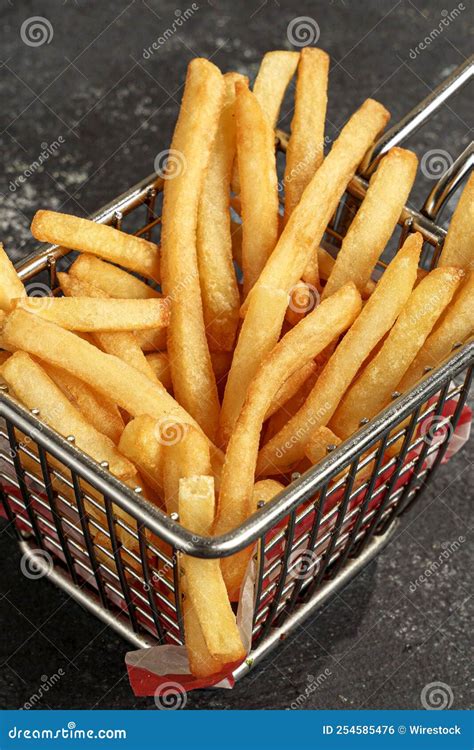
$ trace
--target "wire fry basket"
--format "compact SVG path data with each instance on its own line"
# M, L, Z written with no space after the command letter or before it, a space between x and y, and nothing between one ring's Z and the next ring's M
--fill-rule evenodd
M288 487L231 533L213 538L195 536L180 526L178 517L165 514L110 474L106 464L99 465L74 446L74 437L63 438L41 422L38 410L28 411L10 397L5 385L0 390L0 493L4 511L19 540L26 564L41 572L137 647L184 643L179 582L179 554L221 559L254 543L256 572L253 647L248 659L233 672L236 679L244 674L314 609L355 575L386 544L401 514L411 507L440 465L453 439L468 395L474 360L474 342L456 346L451 356L405 395L394 393L392 403L371 421L363 420L359 431L336 449L329 445L327 457L303 476L293 477ZM402 141L431 116L442 103L472 77L474 64L468 60L378 142L362 171L352 181L326 233L326 246L337 252L350 216L360 203L367 188L366 178L382 154ZM434 186L420 212L406 208L400 219L399 247L409 231L420 231L424 239L423 265L435 266L446 234L435 222L442 207L472 166L474 156L471 144ZM161 179L151 175L91 217L152 240L159 239ZM53 294L57 289L56 270L69 267L75 254L53 246L25 260L17 269L23 282L46 283ZM279 149L286 149L286 135L277 131ZM422 426L436 423L436 438Z

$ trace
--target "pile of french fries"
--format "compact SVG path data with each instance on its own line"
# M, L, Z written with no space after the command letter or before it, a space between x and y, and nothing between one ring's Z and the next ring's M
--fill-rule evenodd
M245 76L232 72L222 75L217 67L203 58L189 64L184 95L170 151L180 153L183 169L164 178L161 246L108 226L50 211L37 211L31 226L35 239L79 252L67 273L58 273L61 296L29 298L3 248L0 257L0 285L2 376L12 395L63 436L75 436L75 444L130 487L140 486L145 497L169 514L178 513L181 524L195 534L218 535L231 531L287 485L293 471L304 471L324 457L327 445L338 445L389 403L394 391L404 391L472 334L474 317L474 176L469 179L452 219L437 268L429 273L419 270L422 236L411 233L376 284L371 274L394 231L415 179L418 158L409 150L393 147L380 161L335 260L320 246L327 226L359 164L389 120L389 112L370 98L351 116L325 156L324 150L329 58L321 49L305 48L300 52L274 51L265 55L252 90ZM192 674L202 677L215 674L246 656L231 602L237 602L252 549L219 561L181 557L181 582L186 642ZM283 183L285 205L280 207L274 132L285 90L296 74L296 95ZM122 532L120 542L128 549L137 543Z

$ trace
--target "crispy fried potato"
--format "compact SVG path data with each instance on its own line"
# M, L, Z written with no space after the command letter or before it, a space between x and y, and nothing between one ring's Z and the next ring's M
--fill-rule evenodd
M108 298L100 299L89 297L82 298L74 297L27 297L16 300L16 307L55 323L68 330L86 332L129 331L167 327L169 320L169 307L166 301L161 299L129 300Z
M335 263L335 259L324 248L320 247L318 249L318 259L320 279L327 281L333 269ZM376 283L371 277L362 291L360 289L363 299L368 299L374 290L376 285Z
M284 180L285 198L285 224L300 200L304 190L324 159L324 134L326 113L329 57L325 51L316 48L306 47L301 50L297 76L294 114L291 124L291 134L287 148Z
M214 530L214 534L222 534L236 527L248 517L253 510L252 495L261 428L273 398L286 380L303 365L314 358L335 337L348 328L361 310L361 298L353 284L347 284L338 294L319 306L285 335L272 352L265 358L250 385L245 403L230 440L226 454L219 495L218 514ZM251 551L249 548L221 561L225 581L232 600L237 598Z
M120 454L110 438L98 432L72 404L36 361L24 352L15 352L2 367L2 374L8 385L12 387L16 396L30 409L39 408L40 419L64 437L71 435L75 437L75 445L99 462L107 461L112 474L121 479L129 479L136 476L136 470L132 463Z
M57 212L40 210L36 212L31 227L32 234L38 241L51 243L94 255L122 266L156 282L160 281L160 258L158 246L153 243L118 230L112 227L82 218Z
M298 283L309 259L313 248L318 246L328 222L347 184L372 141L388 120L389 115L383 106L373 100L367 100L344 127L329 154L308 185L299 204L293 212L276 246L256 284L244 304L246 315L238 339L233 361L226 388L221 418L221 434L225 441L229 436L242 406L249 383L262 357L266 355L278 341L286 310L283 305L277 316L274 311L269 316L261 305L266 303L263 298L259 301L260 289L264 287L275 290L275 294L290 293L293 286ZM246 363L244 372L242 360ZM233 371L238 375L234 378Z
M157 352L146 355L146 360L156 377L168 391L172 391L172 382L168 356L166 352Z
M65 370L46 363L41 364L47 374L62 391L71 402L98 431L106 435L117 445L124 428L124 422L116 403L98 393L92 388Z
M439 262L439 266L453 266L462 268L467 271L474 270L474 240L473 235L474 213L474 173L472 173L462 193L450 223Z
M233 264L232 252L231 221L229 208L230 198L230 183L233 163L236 150L235 105L235 85L239 82L245 82L247 78L236 73L229 73L224 76L225 94L216 135L211 152L211 156L206 172L199 202L197 233L197 250L205 327L210 349L216 351L228 351L232 349L236 334L239 320L240 295Z
M161 329L153 331L134 331L135 338L142 351L147 352L145 353L164 351L167 349L167 329Z
M119 447L120 452L136 465L147 484L159 497L163 498L163 483L162 479L163 465L163 445L158 439L159 434L157 426L157 420L148 415L144 414L130 421L125 427L120 438Z
M394 230L412 187L416 175L418 160L413 152L399 148L392 148L383 158L371 179L366 195L343 240L330 276L321 296L325 298L352 279L361 293L369 280L373 269Z
M2 244L0 242L0 310L10 311L14 305L15 299L26 297L26 291L13 265L5 251Z
M178 508L179 487L180 479L196 475L211 475L212 473L209 445L203 435L191 426L179 424L173 425L166 425L166 430L159 432L159 439L163 446L163 483L165 503L168 513L176 512Z
M315 361L311 360L304 365L285 381L274 397L264 419L268 419L281 409L300 389L307 380L309 378L317 372L318 366Z
M436 269L426 276L415 288L378 354L367 366L345 395L330 422L330 427L344 439L357 430L363 418L371 418L388 404L398 384L424 343L437 320L450 301L462 278L463 272L458 269L448 267Z
M110 297L126 299L146 299L157 298L161 296L159 292L130 273L118 267L89 254L80 254L68 270L70 275L104 292Z
M244 658L246 654L229 601L218 559L202 559L185 555L180 559L185 576L185 594L196 615L207 647L211 656L224 663L236 662ZM214 516L215 501L213 477L208 476L193 476L179 480L179 513L181 524L194 534L210 535Z
M244 296L246 296L258 278L277 241L278 231L278 195L274 135L273 129L261 108L256 97L244 83L237 83L235 108L242 220L242 257L244 281Z
M406 304L416 279L417 267L423 239L417 234L408 237L404 245L386 270L359 317L335 350L301 409L283 428L264 445L260 452L257 472L261 475L285 470L303 457L305 444L312 432L329 422L344 394L366 358L379 341L391 327ZM345 438L335 426L334 432Z
M162 271L164 292L170 298L171 316L168 331L168 348L174 391L177 399L196 420L211 439L215 437L218 423L219 407L218 394L206 337L198 269L196 242L198 203L204 176L217 126L224 89L223 77L215 66L207 60L197 58L189 64L182 104L170 150L180 153L184 166L177 174L164 181L162 253L163 263Z

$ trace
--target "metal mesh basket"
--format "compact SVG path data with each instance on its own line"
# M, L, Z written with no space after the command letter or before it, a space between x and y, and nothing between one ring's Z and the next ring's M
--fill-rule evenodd
M351 578L386 543L400 515L412 505L443 460L463 410L472 374L474 343L457 346L450 357L405 395L395 393L391 404L339 447L328 446L328 456L303 476L293 477L288 487L233 532L214 538L196 537L181 527L175 514L169 517L110 474L106 464L99 465L74 446L74 437L63 438L42 423L37 409L29 412L11 398L5 385L0 393L0 493L6 516L18 535L24 558L136 646L183 643L178 557L180 553L209 558L224 558L254 543L256 572L253 647L250 656L233 674L238 679L305 616ZM367 177L380 155L406 138L473 74L473 63L469 60L378 142L363 172L353 179L326 233L327 246L337 251L349 219L365 194ZM437 182L420 212L406 208L401 218L400 245L409 231L420 231L424 238L424 266L435 265L446 233L434 223L445 202L473 164L472 144ZM157 241L160 228L159 208L162 181L153 174L93 216L95 221L109 224ZM25 283L46 283L53 292L57 290L56 270L68 268L75 254L54 246L25 260L17 269ZM419 427L427 419L436 420L437 438L429 440ZM286 135L277 133L280 149L286 149Z

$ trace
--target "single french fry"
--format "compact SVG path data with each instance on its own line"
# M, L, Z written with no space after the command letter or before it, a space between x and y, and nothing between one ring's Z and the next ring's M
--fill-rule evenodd
M180 559L185 576L185 595L196 614L207 647L211 655L224 663L236 662L244 658L246 654L229 600L218 559L202 559L185 555ZM194 534L210 535L214 516L215 501L213 477L208 476L195 476L179 479L179 513L181 524Z
M311 360L304 365L291 376L287 379L275 395L264 419L268 419L274 414L282 408L300 389L307 380L309 378L317 372L318 367L315 361Z
M221 417L221 431L223 438L228 437L240 412L250 380L263 356L271 350L278 340L287 307L282 307L277 316L274 311L267 317L261 306L264 300L259 300L259 289L264 287L288 294L301 277L314 247L318 246L327 225L347 184L371 143L388 120L389 115L382 105L369 98L351 118L341 132L328 155L305 190L299 204L293 212L258 280L244 303L245 318L240 331L226 388ZM240 372L242 359L246 362L245 371L233 378L233 371Z
M301 50L297 74L294 115L291 124L291 134L287 148L284 180L285 198L285 223L300 200L304 190L324 158L324 134L326 113L329 57L325 51L316 48L306 47Z
M163 483L162 479L163 465L163 445L158 439L159 434L157 424L157 420L148 415L144 414L130 421L125 427L120 438L119 447L120 452L136 465L147 484L159 497L163 498Z
M146 360L156 377L168 391L172 390L172 382L168 356L166 352L157 352L146 355Z
M318 247L318 263L320 279L327 281L330 276L334 266L335 260L328 251L321 247ZM363 299L368 299L375 289L376 283L371 277L362 291L361 292Z
M37 408L41 420L65 437L74 436L76 446L88 454L98 462L107 461L112 474L121 479L130 479L136 475L136 469L117 449L110 438L98 432L85 418L81 412L72 405L68 399L41 367L26 352L15 352L2 367L2 374L8 385L12 387L16 396L30 409Z
M110 297L126 299L149 299L161 297L158 291L126 271L93 255L81 253L68 270L70 275L104 292Z
M65 370L46 363L41 364L47 374L90 423L100 432L106 435L117 445L124 428L124 422L117 405Z
M345 395L330 422L331 428L344 439L357 430L362 419L371 418L389 403L391 395L421 348L437 320L450 301L462 278L463 271L447 267L436 269L427 275L415 288L378 354L366 367Z
M198 203L204 176L217 126L224 89L223 77L217 68L207 60L198 58L189 63L182 103L170 150L180 153L184 166L177 174L164 181L162 253L163 263L163 288L170 301L171 316L168 331L168 347L174 392L178 401L196 420L210 439L214 439L217 430L219 410L218 394L206 337L198 269L196 242Z
M163 482L164 496L167 512L170 513L178 511L179 483L182 478L197 475L212 475L209 445L204 436L190 425L170 425L161 433L159 439L163 447Z
M319 306L284 336L274 349L263 361L249 388L246 400L231 437L226 454L219 495L218 512L214 533L221 534L232 530L245 520L252 511L252 495L261 428L268 409L275 395L288 377L313 358L335 337L348 328L361 310L361 298L353 284L347 284L338 294ZM221 565L231 600L237 598L251 551L248 547L238 554L222 560Z
M235 83L247 81L246 77L235 73L224 74L225 92L224 101L214 142L199 201L197 232L197 251L205 327L210 349L216 351L228 351L232 349L236 334L239 320L240 296L232 256L231 219L229 210L231 173L236 149L235 106Z
M244 402L248 386L255 374L261 361L271 350L278 340L282 322L288 303L288 297L287 292L269 287L259 287L258 291L253 295L248 314L253 323L252 346L249 348L246 336L239 335L227 381L220 416L220 429L219 436L223 446L227 445Z
M284 485L277 481L272 479L258 480L254 485L252 493L252 499L251 503L253 510L252 512L257 510L268 502L280 492L284 489Z
M5 251L2 244L0 242L0 310L9 311L12 309L15 299L26 297L26 291L11 261Z
M467 271L474 270L474 243L473 234L474 212L474 173L472 173L462 193L450 223L439 262L439 266L453 266L462 268Z
M304 446L313 431L328 424L338 406L341 399L368 355L394 323L408 301L417 276L417 269L422 243L421 235L413 234L408 237L403 247L388 266L372 295L365 305L360 315L333 353L304 404L293 418L288 421L278 434L273 436L260 450L257 474L262 475L283 472L304 456ZM333 431L341 437L345 437L335 426Z
M88 332L125 331L131 331L143 329L154 329L167 326L169 319L169 308L167 302L161 299L135 300L126 300L109 298L99 299L89 297L83 298L59 297L27 297L16 300L16 307L27 311L59 325L68 330Z
M261 108L256 97L244 83L237 83L235 109L242 220L242 257L244 281L244 295L246 296L258 278L267 260L274 248L278 237L278 195L274 135L273 129Z
M137 338L138 332L124 331L101 332L97 331L93 334L93 341L105 352L118 357L150 378L152 381L156 381L156 376L150 364L146 359ZM108 299L108 294L101 289L82 280L76 276L59 272L57 276L63 294L67 297L85 297ZM155 330L151 331L141 331L155 336Z
M159 248L154 243L118 230L112 227L74 216L57 212L40 210L36 212L31 227L32 234L38 241L51 243L94 255L122 266L156 282L160 282L160 261Z
M370 278L373 269L394 230L412 187L416 175L418 160L413 152L399 148L392 148L383 158L371 179L367 193L344 238L330 276L323 291L322 297L326 298L349 280L353 280L358 289L362 292Z
M8 317L3 327L2 340L9 350L21 349L45 361L67 370L105 396L111 399L133 416L148 414L157 418L171 418L176 421L197 425L192 418L167 392L159 381L153 382L146 376L117 357L105 353L73 333L43 319L22 310L14 310Z
M183 616L186 648L191 674L199 678L206 678L218 673L221 671L224 665L222 661L213 657L208 650L202 631L197 614L190 600L185 597L182 606L183 612ZM183 588L185 591L185 579L183 575Z
M159 330L149 331L143 330L134 332L136 340L141 349L146 353L164 351L167 349L167 329L157 329Z
M333 431L323 425L313 432L306 444L304 450L306 456L313 465L318 463L327 456L328 448L332 449L340 445L342 441Z
M450 354L454 345L465 341L474 331L474 271L472 270L457 291L455 296L443 315L437 323L396 388L399 392L404 392L413 386L422 376L428 368L436 367Z
M314 373L308 377L297 392L276 412L268 420L265 429L263 439L263 445L280 431L284 426L299 410L303 405L317 380L324 366L316 362L316 369Z

